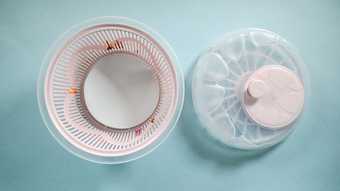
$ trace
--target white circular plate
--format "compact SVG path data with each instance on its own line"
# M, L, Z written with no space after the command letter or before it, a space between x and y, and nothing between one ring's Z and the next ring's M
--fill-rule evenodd
M84 97L87 108L94 118L106 126L113 128L125 129L137 126L148 120L156 108L159 101L159 82L145 62L141 59L135 56L126 54L113 54L102 58L92 67L85 80L84 87Z

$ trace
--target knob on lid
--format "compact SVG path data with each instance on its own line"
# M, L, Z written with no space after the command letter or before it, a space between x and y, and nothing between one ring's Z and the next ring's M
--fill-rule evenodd
M252 73L246 81L244 85L243 107L250 118L263 127L272 128L279 128L286 127L296 119L302 110L304 102L304 88L301 81L294 72L283 66L277 65L268 65L261 68Z

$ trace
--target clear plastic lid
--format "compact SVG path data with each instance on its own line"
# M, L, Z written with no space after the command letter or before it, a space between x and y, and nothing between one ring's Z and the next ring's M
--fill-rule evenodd
M302 113L308 87L308 78L302 62L296 51L286 40L274 33L266 30L252 28L228 34L199 56L193 72L192 87L192 95L194 107L200 121L211 136L229 146L242 149L256 149L268 147L278 143L288 136L295 127L294 123Z

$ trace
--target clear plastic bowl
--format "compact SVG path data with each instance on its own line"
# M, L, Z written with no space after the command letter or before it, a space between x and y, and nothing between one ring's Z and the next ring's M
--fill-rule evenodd
M127 162L141 157L155 149L169 134L176 124L182 110L184 94L184 84L183 75L178 65L176 56L170 46L162 37L145 25L127 18L113 17L102 17L90 20L73 27L58 39L48 52L43 62L37 84L38 103L43 120L53 136L65 149L82 158L94 162L111 164ZM160 90L159 103L151 116L141 124L130 128L122 129L110 128L97 121L88 111L83 98L83 83L90 68L99 58L118 52L122 54L130 54L144 59L154 73L160 84Z

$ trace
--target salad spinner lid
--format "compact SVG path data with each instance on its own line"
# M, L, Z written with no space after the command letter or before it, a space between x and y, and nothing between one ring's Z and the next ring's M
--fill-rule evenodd
M274 33L266 30L249 28L248 29L228 34L222 39L212 46L199 57L193 72L192 87L192 97L195 110L200 121L211 136L223 143L235 148L246 149L257 149L271 146L283 140L294 128L294 123L302 112L305 99L305 93L307 77L302 61L296 52L286 40Z

